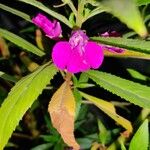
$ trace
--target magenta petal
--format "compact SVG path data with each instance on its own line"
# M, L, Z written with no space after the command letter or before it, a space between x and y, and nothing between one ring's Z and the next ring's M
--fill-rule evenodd
M83 55L81 56L78 49L76 48L75 47L72 51L72 52L69 63L68 62L67 70L68 72L75 73L86 71L90 69L90 65L85 61L87 60L85 60Z
M121 48L117 47L110 46L104 45L103 48L113 53L123 53L125 50Z
M47 24L45 24L43 30L46 34L48 37L53 38L60 37L60 36L62 32L61 26L60 23L55 20L54 21L53 23L48 22L50 23L47 22Z
M42 14L40 12L37 16L32 19L32 22L36 25L41 28L43 28L43 25L47 23L47 22L51 22Z
M40 13L38 15L32 19L32 22L42 29L46 34L47 36L53 39L53 38L57 38L61 35L62 31L61 27L59 22L55 20L53 22L47 18L47 17Z
M53 48L52 55L52 59L55 65L59 68L63 70L65 69L70 59L71 52L71 48L69 43L67 42L58 42L58 44L57 42Z
M62 31L60 23L56 21L54 21L53 26L54 24L53 30L55 33L54 32L55 37L59 37L62 33Z
M93 69L95 69L99 68L103 61L104 57L103 51L101 45L100 47L97 43L93 42L88 42L85 48L85 56L87 61Z

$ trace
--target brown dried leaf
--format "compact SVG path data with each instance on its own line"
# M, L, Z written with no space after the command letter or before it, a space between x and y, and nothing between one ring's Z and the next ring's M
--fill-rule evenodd
M73 147L74 150L79 150L80 148L80 147L76 141L74 135L74 127L75 109L75 99L71 90L69 83L66 80L61 86L54 94L49 104L48 110L50 114L53 126L56 128L61 135L65 143L72 147Z
M4 58L8 58L10 56L10 52L9 51L8 46L5 41L1 36L0 38L0 52Z

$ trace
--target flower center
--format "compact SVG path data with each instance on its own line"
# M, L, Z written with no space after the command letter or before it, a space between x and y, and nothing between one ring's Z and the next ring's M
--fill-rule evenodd
M82 30L75 30L77 31L73 31L71 36L69 40L69 42L71 46L72 49L77 49L79 51L80 55L84 55L83 54L85 50L85 47L87 43L89 38L87 36Z

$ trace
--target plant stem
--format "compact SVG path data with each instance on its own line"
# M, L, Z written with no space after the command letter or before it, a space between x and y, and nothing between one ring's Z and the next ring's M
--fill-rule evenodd
M105 9L100 6L96 8L89 13L90 14L86 16L83 21L85 22L85 21L94 16L103 12L107 11L107 9Z
M76 26L80 28L81 28L83 21L83 13L85 2L85 0L81 0L81 1L78 5L78 10L76 20Z
M70 0L68 0L67 3L76 17L77 17L77 11L72 1Z
M67 72L65 80L66 80L66 82L70 83L72 76L72 74L68 72Z

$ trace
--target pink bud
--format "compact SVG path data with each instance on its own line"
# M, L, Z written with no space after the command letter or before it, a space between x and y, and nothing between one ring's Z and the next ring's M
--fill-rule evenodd
M60 37L62 32L62 30L59 22L55 20L52 21L50 20L45 16L43 14L39 13L37 16L32 19L32 22L44 31L47 37L48 36L50 38L54 39Z

